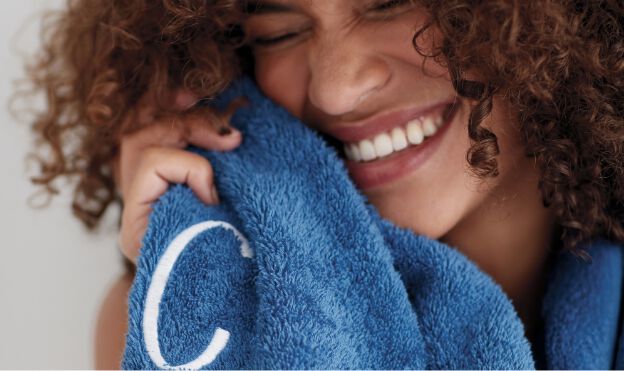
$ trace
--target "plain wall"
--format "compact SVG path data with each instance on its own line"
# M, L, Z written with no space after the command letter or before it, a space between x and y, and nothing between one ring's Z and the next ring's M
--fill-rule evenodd
M97 233L89 233L70 212L70 188L64 180L58 184L64 191L60 197L56 197L49 207L39 210L28 207L28 199L36 190L27 179L37 167L31 165L27 170L26 153L31 149L32 137L28 123L20 123L9 114L7 107L9 98L13 90L13 81L23 76L23 62L18 53L32 52L37 49L40 19L36 14L44 9L64 7L64 0L33 0L29 1L6 1L1 3L0 20L0 84L0 134L0 173L2 177L2 186L0 194L0 231L4 240L0 257L0 368L93 368L93 341L97 311L107 289L122 271L121 260L116 241L118 210L110 210Z

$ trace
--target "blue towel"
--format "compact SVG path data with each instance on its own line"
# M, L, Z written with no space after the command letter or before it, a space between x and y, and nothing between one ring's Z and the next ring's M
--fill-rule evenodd
M260 94L249 79L240 79L214 102L215 106L223 108L235 97L246 96L252 103L235 114L232 123L244 133L244 143L233 152L221 153L195 150L209 158L215 170L221 202L218 206L204 206L186 186L174 186L155 204L138 263L129 303L129 325L122 367L129 369L159 368L252 369L373 369L530 369L536 365L521 322L509 299L495 282L458 251L446 245L398 227L382 219L351 182L336 152L317 134ZM622 247L599 239L589 250L593 259L590 264L565 255L555 265L544 302L544 348L549 368L608 368L622 365L622 349L617 349L623 269Z

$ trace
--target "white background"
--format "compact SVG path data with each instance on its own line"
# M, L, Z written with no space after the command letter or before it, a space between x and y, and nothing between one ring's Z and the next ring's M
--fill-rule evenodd
M40 12L44 9L64 7L64 1L56 0L26 1L3 1L0 13L0 155L0 174L2 181L0 196L0 236L2 243L0 254L0 368L93 368L93 342L97 311L106 291L122 271L121 259L116 242L116 226L119 210L110 210L98 231L89 234L71 213L70 206L69 187L63 182L58 185L66 191L47 208L39 210L28 207L28 199L36 189L29 182L28 177L36 168L31 164L29 170L25 158L33 142L28 123L18 121L9 114L7 106L16 79L23 77L23 58L18 54L35 51L38 45Z

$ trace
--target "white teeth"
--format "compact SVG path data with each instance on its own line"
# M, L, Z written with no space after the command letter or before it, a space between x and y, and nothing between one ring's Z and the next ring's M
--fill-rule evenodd
M411 120L407 123L405 127L395 127L389 132L379 134L372 138L353 143L345 144L344 149L345 156L349 159L357 162L373 160L377 158L381 158L402 150L406 148L410 145L419 145L428 137L432 137L443 124L443 120L442 116L432 117L429 116Z
M426 117L423 121L422 126L423 132L426 137L429 137L433 135L437 131L437 127L436 127L432 118L428 117Z
M356 144L352 144L350 145L351 151L351 153L353 157L351 159L355 161L361 161L362 159L359 148L358 147Z
M359 143L360 154L363 161L368 161L373 159L376 158L375 148L373 143L369 140L364 140Z
M441 127L443 123L443 117L441 116L436 116L434 123L437 128Z
M411 120L407 125L407 138L409 142L409 143L414 144L416 145L421 143L424 139L424 135L420 125L419 120Z
M345 155L348 159L352 159L354 158L353 154L351 150L351 145L345 144L343 144L343 148Z
M392 143L394 151L399 151L407 147L408 145L405 133L403 129L399 127L397 127L392 130L391 135L392 139Z
M383 133L378 135L374 138L373 142L375 149L375 153L377 157L385 157L393 152L393 145L392 140L388 134Z

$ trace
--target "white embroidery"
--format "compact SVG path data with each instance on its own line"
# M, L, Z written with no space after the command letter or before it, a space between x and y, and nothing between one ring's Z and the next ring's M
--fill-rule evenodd
M220 227L231 231L240 242L240 254L246 258L253 258L253 253L246 238L234 227L230 224L222 221L206 221L192 226L181 232L170 244L162 255L154 272L147 294L143 319L143 333L147 351L150 357L157 367L164 369L198 369L211 363L225 347L228 341L230 333L226 330L217 327L212 339L201 355L194 360L185 364L177 366L171 366L166 362L161 353L158 338L158 329L159 307L170 274L178 258L191 240L201 233L212 228Z

